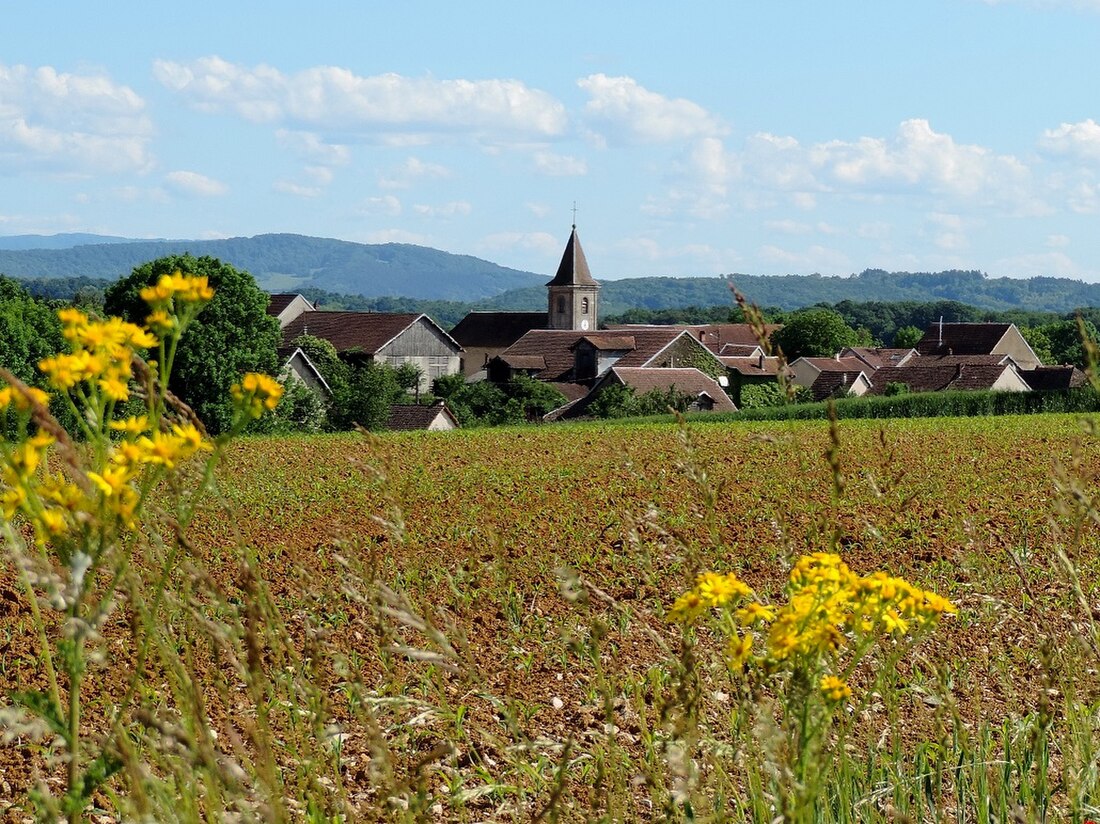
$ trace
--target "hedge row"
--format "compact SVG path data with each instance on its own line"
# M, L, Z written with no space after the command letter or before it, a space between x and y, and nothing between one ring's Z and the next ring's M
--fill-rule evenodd
M1025 392L969 391L916 393L884 397L841 398L835 401L837 418L971 417L980 416L1046 413L1100 413L1100 394L1089 386L1075 389ZM806 403L777 407L752 409L715 417L727 420L803 420L827 417L827 403Z

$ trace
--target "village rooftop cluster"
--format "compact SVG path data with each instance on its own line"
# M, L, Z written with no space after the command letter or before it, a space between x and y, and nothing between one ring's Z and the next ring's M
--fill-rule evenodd
M1073 365L1044 365L1013 323L934 323L914 348L848 347L829 358L802 357L788 363L767 351L766 337L780 327L732 323L669 325L620 324L598 327L599 283L593 278L574 225L555 276L547 285L547 312L471 311L449 332L425 314L320 311L299 294L273 294L267 311L278 319L282 331L284 374L323 396L329 391L325 378L295 341L304 334L324 339L344 358L366 360L397 367L412 363L422 376L418 392L429 391L435 379L461 373L468 382L488 380L502 385L520 374L549 384L561 392L568 402L543 417L547 421L583 418L604 388L618 384L638 393L674 391L691 395L691 411L736 412L745 386L777 382L781 377L815 401L848 396L959 390L1027 391L1065 389L1083 385L1086 376ZM453 429L459 423L443 402L428 406L408 403L392 408L390 429Z

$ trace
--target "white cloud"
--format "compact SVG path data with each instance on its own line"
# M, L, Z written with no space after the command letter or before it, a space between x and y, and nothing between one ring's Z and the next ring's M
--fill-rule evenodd
M300 184L288 180L282 179L275 182L272 187L277 192L303 198L315 198L320 196L323 192L323 188L319 186L312 186Z
M582 176L587 174L588 170L587 164L584 160L571 156L561 155L546 151L541 151L534 154L535 169L541 173L550 176Z
M758 250L758 257L761 262L772 265L786 267L785 271L790 272L832 274L850 273L852 269L849 258L842 251L819 245L813 245L803 250L792 250L772 245L765 245Z
M813 163L838 185L860 188L874 188L903 186L924 187L931 191L966 197L979 197L1004 193L1027 184L1030 171L1014 156L995 154L984 146L957 144L950 135L935 132L926 119L911 119L901 123L895 138L891 140L865 137L854 142L834 141L816 146L811 152Z
M168 88L190 101L198 109L209 112L230 112L249 121L320 130L336 130L364 139L387 134L416 134L440 132L497 135L503 134L557 136L567 129L565 106L548 94L512 79L468 80L440 80L432 77L410 78L392 73L362 77L345 68L319 65L290 75L267 65L248 67L211 56L184 63L165 60L154 61L154 76Z
M228 191L228 187L222 182L193 171L178 170L168 173L165 177L165 183L170 189L178 194L201 197L215 197L225 195Z
M1028 253L1002 258L993 262L989 270L1010 276L1023 277L1054 276L1078 278L1092 276L1093 273L1086 272L1071 258L1063 252L1044 252Z
M361 215L368 216L376 216L380 215L389 216L399 216L402 212L402 203L398 198L392 195L385 195L378 197L371 197L366 199L358 211Z
M613 142L638 143L658 143L680 141L723 134L725 130L720 121L701 106L685 98L669 98L645 88L629 77L609 77L603 74L594 74L578 81L578 85L589 94L590 99L585 106L586 119L597 129L597 133Z
M499 232L484 237L478 246L485 251L505 251L518 250L533 251L541 254L552 255L561 254L561 243L560 239L546 232Z
M536 217L542 219L546 218L551 213L551 208L547 204L532 202L528 202L523 205L529 212Z
M1090 118L1075 124L1063 123L1057 128L1044 131L1039 141L1040 149L1051 155L1067 157L1087 162L1100 161L1100 125Z
M1062 234L1052 234L1047 236L1046 241L1046 246L1053 248L1064 248L1070 244L1070 240L1069 236Z
M278 129L275 134L277 142L281 147L293 151L307 160L317 164L323 164L329 166L338 166L347 164L350 158L350 149L345 145L328 142L320 135L313 132L284 129Z
M421 204L417 204L413 206L413 211L417 214L425 217L438 218L449 218L459 216L465 216L470 214L472 210L471 204L464 201L454 201L437 206Z
M764 225L767 229L789 235L803 235L813 233L813 226L810 224L799 222L789 219L776 220L766 221Z
M33 69L23 65L0 65L0 173L17 173L36 170L85 175L108 174L130 171L146 172L152 165L148 144L152 134L151 122L144 112L144 100L127 86L116 84L104 75L61 73L49 65Z
M442 165L423 161L415 157L408 157L404 163L389 175L381 178L378 185L383 188L409 188L415 181L425 179L439 179L449 177L451 173L449 169Z

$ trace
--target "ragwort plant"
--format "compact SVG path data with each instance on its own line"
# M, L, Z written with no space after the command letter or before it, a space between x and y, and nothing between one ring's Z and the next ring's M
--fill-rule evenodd
M153 591L144 594L154 614L184 542L183 535L203 493L210 489L213 470L228 438L277 403L283 388L267 375L249 374L232 390L237 409L230 433L212 442L188 407L166 389L181 334L214 294L205 278L175 273L141 292L151 310L143 327L114 318L99 321L74 308L59 311L69 351L42 360L38 366L77 420L80 437L75 443L48 411L48 393L23 384L6 370L0 373L7 383L0 391L0 406L16 436L0 441L0 496L6 557L16 570L32 614L46 689L16 692L0 716L7 738L43 739L47 763L63 771L63 792L58 797L41 781L32 800L40 819L80 821L93 798L125 764L128 719L123 715L132 702L148 652L148 635L139 645L135 675L121 701L109 710L109 733L94 738L85 735L85 706L96 696L94 679L104 668L104 650L99 632L123 596L136 553L149 542L172 545ZM179 491L171 520L175 536L158 536L145 521L151 498L166 482L177 485L195 467L199 478L193 489Z

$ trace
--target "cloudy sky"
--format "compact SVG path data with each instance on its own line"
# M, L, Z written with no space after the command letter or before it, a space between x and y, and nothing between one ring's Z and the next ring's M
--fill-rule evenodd
M574 216L595 276L848 273L868 268L919 271L964 268L1011 276L1053 275L1100 281L1100 0L932 0L717 2L361 2L110 3L4 3L0 75L0 235L81 231L137 237L210 238L286 231L358 241L419 243L542 273L554 270Z

